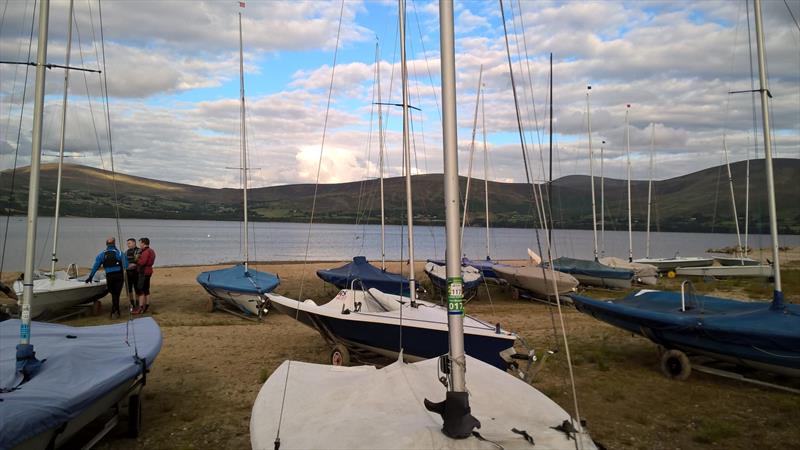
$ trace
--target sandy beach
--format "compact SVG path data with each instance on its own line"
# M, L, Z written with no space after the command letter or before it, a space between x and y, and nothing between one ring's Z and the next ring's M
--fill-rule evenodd
M207 295L195 280L196 275L210 266L157 268L153 280L151 312L163 332L163 347L153 367L143 394L143 432L137 440L126 438L123 425L100 443L102 449L219 448L249 448L249 421L252 404L264 380L286 359L327 364L330 350L317 332L273 311L261 323L248 321L223 312L207 312ZM784 448L800 439L800 432L795 425L800 419L800 396L696 372L685 382L671 381L660 375L656 347L645 339L632 336L568 308L563 308L574 366L580 411L593 437L608 448L654 449L693 448ZM494 285L466 305L467 312L519 333L537 351L562 349L549 359L532 384L572 413L573 409L560 329L553 331L554 307L522 300L512 300L508 290ZM282 283L275 292L296 298L302 282L304 297L323 303L335 294L334 288L326 287L313 273L319 268L337 266L330 263L292 263L259 264L256 268L279 274ZM105 314L72 319L64 323L77 326L108 323L108 297L103 301ZM703 292L743 294L741 288L724 282L697 285ZM623 294L601 290L591 294L612 299ZM800 387L798 382L765 375L768 379ZM800 302L796 289L787 292L790 302ZM418 279L430 286L419 263ZM399 263L392 263L388 269L399 270ZM798 273L796 262L789 273ZM759 282L768 294L769 285ZM791 260L800 260L793 251Z

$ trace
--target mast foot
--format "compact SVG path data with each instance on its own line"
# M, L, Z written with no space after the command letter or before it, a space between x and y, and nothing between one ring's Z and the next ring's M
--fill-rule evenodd
M445 435L454 439L464 439L472 436L473 428L480 428L481 424L476 418L472 416L467 392L459 392L447 391L445 400L441 402L435 403L425 399L424 403L427 410L441 415L444 421L442 430Z

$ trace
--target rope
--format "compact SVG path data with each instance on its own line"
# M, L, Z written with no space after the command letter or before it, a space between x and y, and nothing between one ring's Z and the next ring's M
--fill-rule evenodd
M276 431L275 446L276 450L280 445L280 430L282 423L283 414L284 410L286 394L288 387L289 372L291 367L291 359L288 362L286 374L284 382L284 388L282 398L281 407L279 415L279 419L278 426Z
M301 301L305 279L311 235L318 191L320 174L323 160L323 155L331 102L336 65L338 53L344 6L346 1L342 0L337 31L334 55L329 86L326 109L323 126L322 140L320 150L319 160L317 169L312 207L308 229L307 239L303 264L301 275L301 280L298 298L298 303ZM299 306L296 313L299 317Z

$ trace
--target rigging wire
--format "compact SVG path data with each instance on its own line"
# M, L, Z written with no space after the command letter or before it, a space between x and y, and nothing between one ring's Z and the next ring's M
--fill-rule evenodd
M343 15L345 0L342 0L339 17L335 46L334 56L331 71L331 75L328 92L326 110L323 123L323 130L317 171L311 212L308 229L306 245L303 264L298 298L298 302L301 302L304 284L306 276L306 268L308 260L308 254L315 211L318 191L320 174L323 161L324 148L326 136L333 90L333 86L339 47L340 37L343 19ZM296 312L299 316L299 307Z
M2 251L0 255L0 276L3 271L11 212L11 206L13 203L15 191L15 185L16 173L21 135L22 122L24 117L25 103L29 74L29 66L25 67L25 77L23 85L22 101L20 107L20 117L18 127L16 143L15 147L13 168L11 176L9 198L9 207L7 211ZM34 0L31 21L27 60L30 60L32 48L34 24L36 20L36 8L37 0Z

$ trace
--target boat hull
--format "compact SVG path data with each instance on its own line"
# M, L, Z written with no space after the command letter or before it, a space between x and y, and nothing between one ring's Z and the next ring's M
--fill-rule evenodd
M65 280L61 279L50 280L49 278L34 279L34 288L33 297L30 304L31 310L31 318L35 319L49 315L68 308L102 299L108 292L105 278L85 284L85 277ZM21 300L23 288L21 281L16 281L13 286L18 296Z
M402 322L400 312L392 313L365 311L356 312L336 301L358 291L343 291L329 304L319 306L309 300L302 302L267 293L272 307L304 324L317 330L326 339L351 345L390 357L397 357L402 347L403 356L411 361L436 357L449 352L447 321L447 311L437 305L425 302L418 308L403 307ZM512 348L517 338L506 331L497 332L494 325L465 316L464 339L466 353L503 370L509 366L500 353Z
M723 278L726 277L755 277L768 278L774 276L774 271L772 266L768 265L732 265L728 266L712 266L702 267L680 268L676 269L676 274L682 276L697 276Z
M759 261L749 258L742 258L722 256L715 256L714 258L717 262L723 266L749 266L760 265Z
M224 302L234 308L246 314L255 316L259 315L259 309L265 301L263 295L278 286L280 280L276 275L247 268L242 264L238 264L232 267L203 272L196 277L196 281L214 298Z
M645 258L633 260L635 263L646 264L654 266L658 269L659 272L666 272L673 271L680 267L697 267L708 266L712 264L715 258L691 257L678 257L676 258Z
M536 296L548 298L554 296L553 281L551 274L555 274L556 289L559 294L563 294L571 292L577 288L579 281L571 275L538 266L525 266L521 267L507 266L503 266L494 268L498 275L514 287L525 291L530 292Z
M639 291L617 302L599 301L580 296L572 296L576 308L580 311L624 330L646 337L658 345L704 355L741 365L800 378L800 308L796 305L787 305L785 310L772 310L767 302L743 302L706 296L687 297L687 311L681 311L681 293L650 291Z

